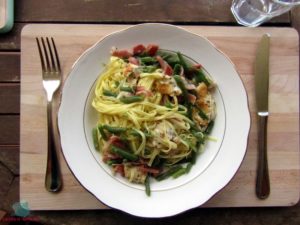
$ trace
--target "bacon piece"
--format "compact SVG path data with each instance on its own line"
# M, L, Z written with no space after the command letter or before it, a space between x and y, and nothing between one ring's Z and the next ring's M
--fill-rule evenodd
M139 55L145 52L146 48L144 45L140 44L133 47L133 54L135 55Z
M132 56L132 53L127 50L113 50L112 52L112 56L115 56L123 59L124 58L128 58Z
M154 174L156 175L160 173L160 170L158 169L147 167L143 165L139 167L139 170L143 172L143 173L147 173Z
M154 56L156 53L159 47L158 45L150 44L149 44L146 49L146 51L150 56Z
M171 75L173 74L173 70L169 64L164 60L163 60L161 56L156 56L156 58L160 65L163 71L166 75Z
M114 172L119 173L124 177L125 175L124 165L122 164L119 164L115 165L113 169L114 169Z
M139 65L139 62L137 58L133 57L129 57L128 59L129 63L136 65Z
M197 64L193 65L193 68L197 69L201 69L202 67L202 65L200 64Z
M154 95L153 94L150 90L145 89L145 87L143 86L137 86L136 89L136 95L139 95L144 94L149 97Z
M115 154L105 152L103 155L103 159L102 157L103 162L105 162L105 163L110 160L113 160L120 159L120 156L119 156Z
M115 135L111 135L113 136L110 136L108 140L105 144L103 148L104 153L105 152L109 149L110 149L111 145L115 145L115 146L120 148L124 148L125 146L121 139L119 139L121 138Z
M197 99L195 95L189 94L188 93L188 98L189 102L190 102L194 105L196 101L196 99Z

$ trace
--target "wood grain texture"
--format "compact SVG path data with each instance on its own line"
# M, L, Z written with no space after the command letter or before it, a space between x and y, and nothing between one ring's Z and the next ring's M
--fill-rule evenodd
M9 190L9 188L12 182L14 177L13 175L4 165L0 163L0 184L1 182L0 191L0 209L4 209L4 201L3 201Z
M291 23L294 28L298 30L299 33L300 31L300 6L299 6L295 7L295 8L291 10Z
M247 90L252 122L246 156L238 172L229 184L202 207L272 206L287 206L296 204L299 198L299 73L298 69L299 63L298 38L296 30L289 28L259 28L251 29L239 27L216 27L186 26L185 28L193 32L207 37L212 43L229 57L235 65ZM21 58L22 62L21 73L21 125L20 188L21 198L27 200L31 209L84 209L107 208L80 185L69 169L61 153L60 158L64 182L64 188L62 192L56 195L47 193L43 186L46 161L46 102L42 86L40 65L34 36L51 35L55 37L61 58L64 76L70 72L73 63L85 50L107 34L128 27L123 25L28 25L22 33L22 45ZM270 197L264 201L258 200L255 196L255 177L257 154L257 131L255 110L253 65L257 46L261 35L267 31L271 34L270 83L270 111L268 140L269 152L269 161L271 184L272 191Z
M20 80L20 52L0 52L0 83L3 82L19 82Z
M16 21L21 22L59 22L63 21L66 22L118 22L122 23L131 22L166 22L173 23L177 22L184 23L210 23L214 22L227 23L235 21L230 11L231 1L217 0L207 1L195 0L191 0L183 2L179 0L167 0L163 1L157 0L152 1L144 0L131 1L123 0L66 0L61 3L55 0L42 1L36 0L27 0L25 1L19 1L16 10ZM283 23L290 23L289 15L286 14L275 18L270 22Z
M14 26L10 32L3 34L0 35L0 50L5 50L12 51L12 50L16 51L20 50L20 36L22 28L27 24L25 23L14 23Z
M0 106L1 104L0 110L0 114L18 114L20 111L20 84L10 83L0 83Z
M0 118L0 145L19 145L20 141L19 139L20 129L20 116L18 115L1 115Z
M7 167L14 175L19 175L19 162L20 150L19 146L0 146L0 163L1 163Z

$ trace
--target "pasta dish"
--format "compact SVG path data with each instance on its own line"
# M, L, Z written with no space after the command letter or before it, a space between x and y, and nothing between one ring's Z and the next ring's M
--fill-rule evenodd
M129 50L112 49L111 56L103 72L97 80L92 106L96 109L99 115L99 119L93 130L93 138L95 147L101 154L103 161L112 168L115 174L119 174L131 182L145 184L146 194L150 195L150 185L152 178L159 181L169 178L176 178L189 172L195 163L197 157L204 149L204 145L213 127L216 114L215 103L213 96L215 84L201 65L194 62L179 52L159 49L157 45L151 44L147 46L140 44Z

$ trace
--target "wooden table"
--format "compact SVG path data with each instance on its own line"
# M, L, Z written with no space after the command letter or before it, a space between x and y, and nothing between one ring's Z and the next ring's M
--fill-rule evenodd
M178 0L168 1L154 1L140 0L136 1L114 0L69 0L61 1L51 0L47 1L31 0L15 1L15 26L9 33L0 35L0 218L4 211L11 213L13 203L19 201L19 145L20 125L19 121L20 115L20 34L23 27L29 23L69 23L102 24L134 24L142 22L165 22L174 24L223 26L228 25L237 25L230 11L231 1L210 0L202 1L192 0L184 2ZM151 224L175 223L198 224L300 224L300 203L292 207L284 208L233 208L195 209L175 217L158 220L136 218L114 210L92 211L69 211L59 212L39 211L31 213L32 217L44 224L82 224L88 221L92 224L100 223L111 224L138 224L142 223ZM289 13L276 18L262 26L270 26L293 27L300 32L300 6Z

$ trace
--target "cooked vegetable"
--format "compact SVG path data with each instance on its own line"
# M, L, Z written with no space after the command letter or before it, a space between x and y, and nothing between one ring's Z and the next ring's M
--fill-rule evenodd
M145 182L145 191L148 197L149 196L151 195L150 182L150 178L151 177L147 176Z
M131 153L125 150L115 146L111 146L111 150L114 154L115 153L125 159L132 161L136 161L138 160L138 156Z
M117 94L112 92L113 91L105 90L104 88L103 93L103 95L107 96L116 97L117 97Z
M122 127L115 127L107 125L103 125L102 127L108 131L113 134L118 134L126 131L126 128Z
M93 128L92 132L93 138L93 143L96 150L99 151L99 147L98 134L97 128Z
M121 97L120 100L122 102L128 104L136 102L142 101L144 100L144 96L130 96L128 97Z
M156 180L161 181L170 177L177 173L178 171L182 169L182 166L180 165L175 165L159 175L155 178Z

